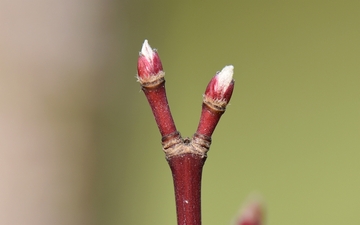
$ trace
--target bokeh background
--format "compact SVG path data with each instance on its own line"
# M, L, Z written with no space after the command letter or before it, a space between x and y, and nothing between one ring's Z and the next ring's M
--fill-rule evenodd
M171 174L161 149L160 136L146 100L135 78L137 58L144 39L148 39L151 46L158 49L165 70L168 98L177 127L185 138L195 132L200 114L202 95L211 77L226 65L234 64L236 85L232 99L213 136L213 143L204 169L202 195L203 225L229 224L245 200L253 193L261 194L266 206L266 220L268 225L339 224L360 224L360 176L360 62L360 1L148 1L52 0L18 1L0 1L0 224L58 225L99 224L109 225L122 224L176 224L176 218Z

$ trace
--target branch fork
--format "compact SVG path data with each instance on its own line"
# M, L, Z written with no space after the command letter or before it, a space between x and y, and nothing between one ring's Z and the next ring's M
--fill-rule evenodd
M154 116L162 138L162 144L165 155L172 172L174 184L178 225L201 225L201 185L202 169L206 159L211 143L211 137L221 116L224 113L232 95L234 86L233 73L234 66L226 66L211 79L205 91L203 98L202 110L198 127L192 138L182 138L179 131L177 131L166 96L164 73L160 58L156 50L151 48L146 39L139 55L137 68L138 70L137 78L148 101Z

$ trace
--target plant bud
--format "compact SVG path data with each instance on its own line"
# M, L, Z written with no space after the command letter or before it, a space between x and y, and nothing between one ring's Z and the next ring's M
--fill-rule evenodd
M142 47L141 51L139 54L137 69L138 71L138 78L139 80L150 79L151 76L155 76L163 72L163 69L161 61L158 54L156 50L151 48L147 40L145 40Z
M217 107L221 108L225 108L231 98L234 86L233 73L234 67L231 65L227 66L226 66L212 78L207 87L205 93L204 97L207 103L208 102L213 102Z

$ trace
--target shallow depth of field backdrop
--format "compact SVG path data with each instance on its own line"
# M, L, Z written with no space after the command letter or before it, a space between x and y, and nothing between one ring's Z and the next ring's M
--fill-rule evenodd
M228 224L250 194L260 193L266 204L267 225L340 224L360 224L360 176L360 2L350 1L124 1L117 2L77 0L54 4L37 1L38 5L30 5L36 10L28 18L8 13L9 18L23 18L17 21L2 19L2 24L8 24L9 32L0 34L2 39L17 46L21 39L41 32L40 38L32 38L29 45L36 43L39 48L25 45L9 58L6 54L14 51L1 42L5 53L0 53L3 65L2 86L11 88L1 90L2 141L7 144L0 144L4 179L1 207L8 214L0 216L0 221L18 224L77 224L128 225L147 224L167 225L176 223L172 178L161 148L161 138L146 99L135 79L138 53L144 40L148 39L151 46L157 48L164 67L168 98L175 122L183 137L190 136L195 132L200 115L202 95L208 82L217 71L230 64L234 65L235 90L232 99L213 136L213 141L203 173L202 198L202 216L204 225ZM17 72L16 57L29 57L20 63L30 68L35 63L37 69ZM17 82L22 86L40 90L38 95L19 94ZM39 29L15 33L11 23L20 30L27 24ZM26 99L34 100L41 108L32 116L26 110L37 106ZM16 130L23 127L22 122L28 127L23 133L26 143ZM8 117L21 122L14 128ZM21 104L12 103L15 97L23 100ZM27 150L28 146L33 146L37 154ZM42 58L32 54L40 49ZM57 23L48 18L56 18L61 22ZM34 140L30 137L35 133L39 135ZM16 7L26 7L19 3Z

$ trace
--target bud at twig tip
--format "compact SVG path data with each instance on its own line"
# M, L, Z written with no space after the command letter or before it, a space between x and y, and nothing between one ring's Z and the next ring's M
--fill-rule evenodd
M233 74L234 68L232 65L228 65L230 66L226 66L212 78L207 87L205 93L204 98L204 102L208 105L213 108L219 109L220 111L224 111L232 95L233 90L234 86Z
M138 74L137 77L139 82L144 86L148 86L155 85L163 81L164 74L161 61L157 52L157 51L152 49L148 42L148 40L145 40L142 46L141 52L139 54L137 70L138 70Z

